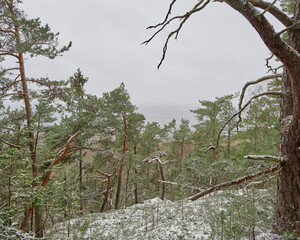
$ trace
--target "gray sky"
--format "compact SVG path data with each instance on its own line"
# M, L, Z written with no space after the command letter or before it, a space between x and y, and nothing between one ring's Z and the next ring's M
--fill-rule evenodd
M50 79L66 79L74 73L79 67L90 80L86 87L87 92L101 96L103 92L111 91L123 82L129 91L133 103L138 106L145 104L165 104L196 105L199 99L213 100L215 96L221 96L239 91L245 83L266 74L265 58L269 56L269 52L260 39L257 33L243 17L223 3L212 3L201 12L191 17L184 27L177 40L171 40L166 58L160 70L156 68L161 57L163 44L168 31L165 31L146 46L140 44L154 32L146 29L147 26L160 22L165 16L170 0L51 0L24 0L23 8L29 17L39 17L43 23L48 23L54 32L60 32L60 45L67 45L69 41L73 42L72 48L62 57L52 60L44 58L38 58L27 61L26 66L27 75L35 77L49 76ZM179 12L183 14L198 1L192 0L184 0L179 2L172 16Z

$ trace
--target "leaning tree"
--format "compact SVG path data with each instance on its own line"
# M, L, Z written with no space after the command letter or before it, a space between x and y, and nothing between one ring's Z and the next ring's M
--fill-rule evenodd
M191 10L183 14L172 17L170 16L176 0L172 0L170 4L164 21L149 28L156 28L156 32L152 35L150 39L143 43L148 44L156 35L165 29L165 27L176 20L180 20L178 26L168 34L163 50L163 55L158 67L161 65L165 57L169 41L173 37L177 38L180 31L185 23L192 15L196 14L205 8L208 4L216 2L226 4L241 14L255 29L272 54L278 58L284 66L284 71L282 79L281 109L278 148L278 155L282 160L282 168L278 174L277 183L277 194L275 215L274 230L279 233L283 231L293 232L296 237L300 237L300 133L300 27L300 0L282 0L283 9L278 8L276 5L277 0L271 3L261 0L200 0L193 6ZM264 16L267 12L274 16L286 28L277 33L270 21ZM293 13L291 17L287 12L288 7L293 9ZM287 35L287 38L282 37Z

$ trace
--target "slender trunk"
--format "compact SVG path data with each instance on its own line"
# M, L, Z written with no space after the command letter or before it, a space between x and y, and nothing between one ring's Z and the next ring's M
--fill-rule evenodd
M135 200L135 204L138 204L138 186L137 182L133 185L135 186L134 193ZM134 150L134 155L138 154L137 153L137 150L135 149L137 149L135 145ZM134 171L134 172L137 177L138 172L136 168Z
M182 169L182 165L184 150L184 139L185 141L184 137L183 140L181 144L181 148L180 152L181 150L180 155L180 164L179 168L180 172Z
M109 195L111 191L110 192L111 188L111 180L112 174L111 176L107 176L107 189L105 194L105 198L104 199L101 207L100 212L104 212L106 203L108 202Z
M130 172L132 164L132 156L130 153L130 158L129 165L127 171L126 181L125 194L125 207L127 206L128 196L128 190L129 180Z
M215 162L216 158L216 150L214 147L212 150L213 153L211 154L213 155L212 158L212 162Z
M227 158L230 158L231 144L231 130L228 131L227 142Z
M161 163L159 162L161 176L162 182L162 190L161 199L164 200L165 192L165 180L163 168Z
M83 201L82 197L83 193L83 177L82 160L82 149L80 149L79 158L79 195L80 207L79 211L80 209L80 215L84 214L83 213Z
M123 153L120 167L119 171L118 180L117 191L116 196L115 209L119 209L120 200L121 194L122 176L123 172L124 164L126 153L128 135L127 130L127 122L125 114L123 113L124 131L123 149Z
M18 56L19 62L20 70L22 86L23 87L24 99L27 123L29 141L28 143L31 157L32 165L32 175L33 179L32 186L34 188L37 186L36 179L38 176L37 159L34 146L35 140L34 134L31 128L32 128L31 121L32 114L30 101L29 96L29 92L26 79L25 72L24 62L22 53L19 53L19 58ZM36 205L34 206L35 222L35 232L37 237L43 237L42 222L40 207L40 206Z
M27 125L28 131L28 136L29 140L28 143L31 157L32 165L32 174L33 178L32 187L34 188L37 186L36 179L38 175L37 160L35 150L34 148L35 140L34 134L32 130L31 120L32 114L30 101L29 96L29 92L26 79L23 52L18 52L18 62L20 70L20 75L23 92L23 96L26 114ZM43 237L42 222L40 207L37 205L34 206L35 220L35 232L37 237ZM15 22L15 30L16 44L21 46L20 31L19 26ZM13 8L13 0L10 0L10 4L9 8L13 20L16 22L16 17Z

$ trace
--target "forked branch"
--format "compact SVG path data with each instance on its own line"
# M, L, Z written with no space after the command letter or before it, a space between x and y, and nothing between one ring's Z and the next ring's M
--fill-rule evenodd
M183 15L177 16L174 17L169 19L169 16L176 0L174 0L169 4L169 9L163 22L153 26L149 26L147 29L157 28L160 27L150 38L142 43L146 45L150 42L151 42L154 37L158 34L167 26L172 22L177 19L179 19L180 23L178 27L174 31L170 32L165 42L163 49L163 53L160 61L158 65L158 69L159 69L165 58L168 46L169 41L174 34L176 40L184 24L190 17L192 15L195 13L200 11L205 8L210 1L211 0L207 0L205 3L204 0L200 0L197 4L195 4L193 8L189 11Z
M76 133L68 139L67 143L66 144L65 150L56 158L52 165L53 166L57 165L68 153L69 151L70 145L75 138L83 132L78 132ZM43 181L41 185L41 186L45 186L47 183L51 175L52 171L51 169L50 171L46 173L43 179Z

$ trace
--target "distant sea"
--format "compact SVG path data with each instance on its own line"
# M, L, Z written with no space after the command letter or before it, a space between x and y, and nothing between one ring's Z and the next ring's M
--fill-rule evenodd
M188 119L190 122L190 126L196 124L196 118L193 116L195 115L188 110L192 109L196 109L197 107L198 106L188 105L157 105L145 104L143 105L138 105L138 109L137 112L144 114L146 119L146 122L157 122L162 126L168 123L174 119L176 120L176 125L179 126L181 119Z

